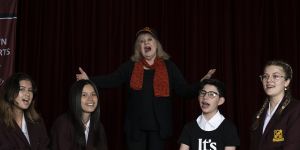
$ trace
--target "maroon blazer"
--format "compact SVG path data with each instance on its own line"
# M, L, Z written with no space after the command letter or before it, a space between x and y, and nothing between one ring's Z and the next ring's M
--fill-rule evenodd
M266 113L268 109L267 107L262 115L262 120L261 120L258 128L251 133L251 142L250 149L253 150L300 150L300 102L297 100L291 100L285 109L280 114L279 111L282 106L283 101L279 105L276 111L266 127L266 128L263 134L262 133L263 126Z
M25 118L27 124L28 134L29 132L30 145L28 142L25 136L22 132L22 131L18 126L16 123L16 128L10 128L5 125L3 121L4 120L0 120L0 150L48 150L49 139L47 133L44 123L42 121L39 123L33 123L27 119Z
M57 119L54 123L51 132L51 143L50 145L52 150L79 150L74 142L75 135L74 128L74 127L68 115L64 114L57 118ZM93 147L93 142L95 138L95 135L92 128L90 128L86 148L85 150L107 150L107 143L105 131L103 126L101 122L100 125L100 133L99 138L98 136L99 141L95 141L101 146L98 148ZM91 127L93 123L92 120L90 125Z

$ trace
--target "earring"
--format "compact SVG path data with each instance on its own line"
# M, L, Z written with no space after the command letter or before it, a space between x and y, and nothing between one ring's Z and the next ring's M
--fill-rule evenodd
M285 87L284 89L286 92L287 88L287 87Z

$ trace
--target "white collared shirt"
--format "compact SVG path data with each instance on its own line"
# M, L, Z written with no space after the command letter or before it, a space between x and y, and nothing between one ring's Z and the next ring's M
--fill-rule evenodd
M85 127L85 137L86 143L87 143L89 131L90 123L90 119L89 119Z
M264 133L265 129L272 117L276 111L278 107L282 100L278 102L275 107L272 111L271 113L270 107L271 109L270 105L270 101L269 103L268 112L267 110L266 116L264 122L263 129L262 133Z
M23 113L23 115L21 125L21 129L27 140L30 145L29 132L28 134L27 124L25 120L25 117Z
M221 115L219 111L211 118L211 119L207 121L203 115L203 114L198 117L196 121L198 125L202 130L207 131L212 131L218 128L221 123L222 123L225 118L222 114Z

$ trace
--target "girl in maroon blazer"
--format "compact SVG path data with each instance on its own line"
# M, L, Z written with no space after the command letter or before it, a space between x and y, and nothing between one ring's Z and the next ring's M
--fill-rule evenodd
M52 139L51 146L53 150L107 150L107 145L105 132L102 124L100 121L100 114L99 95L96 86L89 80L81 80L74 83L70 89L69 98L69 111L59 117L54 123L52 130Z
M292 69L290 65L282 61L270 61L265 65L263 74L260 76L263 87L267 97L262 107L258 112L255 120L252 127L251 138L251 150L300 150L300 105L299 101L294 99L291 95L290 90L290 85L292 78Z
M35 99L35 95L37 88L34 82L29 75L22 73L16 73L9 78L5 83L1 97L0 104L0 150L47 150L49 141L46 129L40 116L36 111L34 107Z

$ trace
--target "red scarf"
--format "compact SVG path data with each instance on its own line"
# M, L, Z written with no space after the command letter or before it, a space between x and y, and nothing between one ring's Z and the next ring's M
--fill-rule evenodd
M151 69L154 69L155 73L154 74L154 79L153 83L154 91L154 95L157 97L168 97L169 95L169 79L167 69L164 60L158 58L154 61L153 65L149 65L144 59L140 61L135 63L131 78L130 85L131 88L135 90L140 90L142 89L144 74L144 66Z

